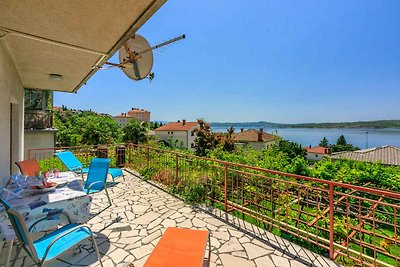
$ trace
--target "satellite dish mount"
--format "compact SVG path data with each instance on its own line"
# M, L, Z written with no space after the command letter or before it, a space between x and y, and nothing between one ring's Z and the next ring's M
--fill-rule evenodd
M134 80L141 80L145 78L154 79L154 74L151 70L153 65L153 50L157 49L185 38L185 34L154 46L150 46L147 40L142 36L138 34L135 34L120 48L119 53L119 63L106 62L105 64L111 67L117 67L121 69L125 74L125 75ZM104 67L99 69L105 69Z

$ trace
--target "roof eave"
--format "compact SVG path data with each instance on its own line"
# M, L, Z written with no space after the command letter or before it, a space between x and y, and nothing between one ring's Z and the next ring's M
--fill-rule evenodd
M112 48L103 59L99 60L97 65L100 67L106 63L122 46L150 17L168 0L154 0L144 12L134 21L130 27L126 32ZM75 93L97 72L98 68L93 68L86 76L78 85L77 87L70 92Z

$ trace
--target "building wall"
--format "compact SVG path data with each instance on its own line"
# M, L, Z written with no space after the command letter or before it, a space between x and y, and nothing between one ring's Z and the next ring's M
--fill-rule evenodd
M24 159L28 159L29 155L29 150L31 149L46 148L54 148L55 142L55 136L56 130L26 130L24 134ZM44 157L53 156L46 152L41 155L40 156L41 160L46 158ZM35 157L33 153L30 158Z
M182 147L188 148L190 150L194 150L193 146L192 148L192 143L194 146L194 141L196 137L196 135L192 136L191 135L192 130L188 131L155 131L155 135L157 138L166 142L170 142L170 138L171 136L174 143L176 139L177 141L177 146L181 146L181 142L183 145Z
M122 127L123 127L129 123L131 119L132 119L134 118L126 117L113 117L114 120Z
M195 127L189 131L188 134L188 143L187 141L188 145L188 149L190 150L194 150L193 145L195 144L194 141L195 140L197 136L195 132L194 134L193 130L197 127ZM192 132L193 132L193 136L192 137Z
M148 111L143 110L139 110L135 109L137 110L132 110L127 112L128 114L129 115L140 121L150 122L150 112Z
M263 150L261 149L265 147L265 146L264 142L248 142L247 145L250 146L251 146L257 150Z
M183 148L184 147L187 147L188 142L187 135L187 131L155 131L155 135L161 140L162 140L169 143L171 137L174 143L176 139L177 141L176 143L178 147L181 147L181 143Z
M7 176L10 174L10 166L12 174L18 171L14 163L15 161L23 160L23 143L24 129L23 125L24 121L23 115L24 101L24 89L21 83L18 73L11 57L2 41L0 41L0 94L1 92L0 102L0 177ZM9 158L11 154L13 158Z
M307 152L307 160L317 161L321 160L325 155L326 157L326 154L321 154L317 153Z

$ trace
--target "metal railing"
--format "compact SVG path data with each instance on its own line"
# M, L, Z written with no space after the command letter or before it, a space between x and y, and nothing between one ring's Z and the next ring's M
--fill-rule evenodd
M125 164L140 172L143 177L164 185L173 193L198 196L199 194L206 203L220 208L258 226L298 244L335 260L344 265L379 266L399 266L399 225L400 193L363 186L359 186L280 172L234 163L145 146L129 144L118 151L116 145L107 146L107 154L115 165L123 152ZM91 147L75 147L61 149L69 149L88 162L98 154L99 146ZM55 149L29 150L29 157L39 159L47 153L53 153Z
M24 113L24 128L27 129L43 129L52 128L53 124L52 112L50 111L38 110L25 110Z

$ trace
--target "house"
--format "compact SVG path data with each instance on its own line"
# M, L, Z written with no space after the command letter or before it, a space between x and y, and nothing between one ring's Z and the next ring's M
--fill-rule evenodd
M0 178L18 172L14 162L24 159L24 99L25 89L42 90L76 93L97 71L108 59L112 57L125 42L164 4L167 0L138 0L134 2L127 0L120 0L117 5L114 1L102 1L89 0L80 2L68 1L3 1L0 10L0 126Z
M263 128L260 128L258 131L254 129L245 130L241 128L240 132L236 133L234 137L235 140L239 146L251 146L255 149L260 150L263 148L268 148L276 142L279 138L278 136L267 133L263 131Z
M313 147L309 146L310 147L304 147L307 153L307 159L311 161L318 161L322 159L324 157L330 154L331 154L331 150L332 149L321 146L317 146Z
M358 161L361 161L377 163L381 163L385 165L389 165L400 166L400 147L387 145L387 146L378 147L365 149L354 151L349 151L333 153L331 156L332 159L346 159Z
M187 148L190 150L194 150L194 141L197 135L194 130L199 126L198 122L187 122L186 120L182 120L182 122L178 121L178 122L169 123L160 127L155 130L155 136L159 139L163 141L179 147ZM173 142L173 144L170 143Z
M122 127L126 125L132 120L142 121L147 122L148 125L150 125L150 113L152 112L142 109L136 108L132 108L131 110L126 113L122 113L112 118Z

